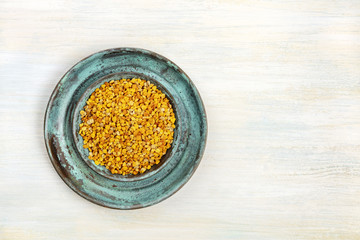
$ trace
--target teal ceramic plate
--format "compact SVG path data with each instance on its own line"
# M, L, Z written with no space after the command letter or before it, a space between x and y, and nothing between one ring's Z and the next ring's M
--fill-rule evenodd
M94 203L107 207L118 209L132 209L146 207L157 203L171 196L188 181L198 166L205 148L207 129L205 110L199 94L189 77L175 64L166 58L148 50L131 48L117 48L96 53L82 60L73 67L63 76L50 97L45 116L44 132L45 142L49 156L53 165L60 176L68 186L81 196ZM93 161L88 158L88 151L82 148L83 142L79 134L80 112L91 93L102 84L113 79L130 78L135 77L149 80L165 93L172 103L176 117L176 126L172 146L163 157L160 163L143 174L132 176L113 175L105 167L95 165Z

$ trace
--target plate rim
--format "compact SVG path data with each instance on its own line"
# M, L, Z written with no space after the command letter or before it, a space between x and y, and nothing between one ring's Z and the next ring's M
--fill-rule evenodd
M85 57L78 61L67 70L62 76L57 83L51 94L46 106L46 110L44 115L43 130L44 140L48 156L55 170L59 176L68 187L77 194L83 198L97 205L108 208L112 209L121 210L131 210L145 208L159 203L174 195L177 192L189 181L196 171L201 161L204 154L207 141L208 131L208 124L207 115L204 103L198 90L191 79L179 66L169 59L159 54L149 50L143 48L127 47L119 47L117 48L110 48L98 51L91 54ZM53 102L57 92L59 91L60 85L65 76L69 73L80 63L93 56L97 54L108 52L112 52L114 51L129 51L135 53L148 54L157 58L161 60L166 61L172 65L177 68L176 70L185 76L189 81L189 85L196 91L196 95L203 110L204 134L204 143L200 145L198 159L197 163L194 165L193 169L189 175L185 177L183 182L171 193L158 198L148 204L144 205L137 204L130 207L124 208L106 205L99 201L85 194L76 187L71 181L67 181L60 173L61 171L52 156L49 144L49 140L50 140L47 136L46 132L48 116L50 107Z

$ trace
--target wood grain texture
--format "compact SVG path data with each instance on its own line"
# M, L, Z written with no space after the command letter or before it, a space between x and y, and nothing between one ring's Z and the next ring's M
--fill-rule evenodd
M356 0L332 1L236 1L228 0L170 1L160 0L154 1L136 0L131 2L110 0L93 1L0 0L0 222L0 239L217 239L360 239L360 13L360 2ZM192 79L201 93L207 110L209 129L207 146L203 160L193 178L174 196L155 206L135 211L119 211L103 208L84 200L71 191L57 175L48 158L43 140L43 118L48 99L59 78L77 61L99 50L123 46L144 48L160 53L177 63Z

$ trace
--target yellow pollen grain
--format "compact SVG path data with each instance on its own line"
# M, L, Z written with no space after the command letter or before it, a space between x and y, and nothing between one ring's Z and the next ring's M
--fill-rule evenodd
M167 97L154 85L147 81L135 78L131 79L112 80L103 84L93 92L87 101L85 106L80 112L82 122L79 124L79 133L82 137L84 143L83 147L89 150L89 158L94 161L96 165L102 165L109 169L112 174L117 174L126 175L131 174L135 175L143 173L148 170L154 165L160 163L162 157L170 147L173 141L174 130L176 121L172 106Z

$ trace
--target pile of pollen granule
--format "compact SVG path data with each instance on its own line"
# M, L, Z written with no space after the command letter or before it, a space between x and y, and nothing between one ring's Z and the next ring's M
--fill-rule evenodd
M95 164L104 166L111 171L112 174L120 174L124 175L131 174L136 175L144 172L149 169L155 164L159 164L161 158L172 145L175 125L175 116L171 104L166 96L154 85L147 81L135 78L131 79L112 80L103 84L93 92L87 101L84 109L80 111L82 121L79 133L83 138L84 143L83 147L89 150L89 158L95 162Z

